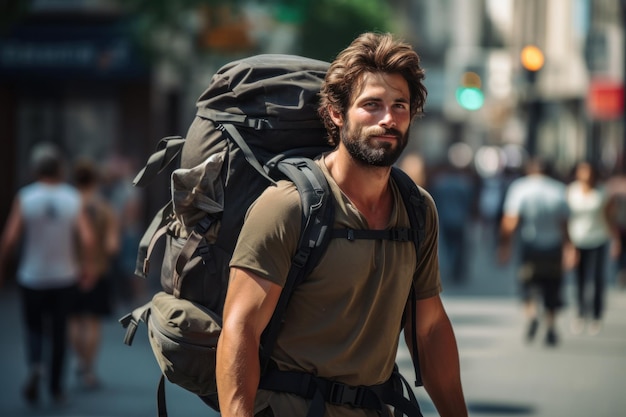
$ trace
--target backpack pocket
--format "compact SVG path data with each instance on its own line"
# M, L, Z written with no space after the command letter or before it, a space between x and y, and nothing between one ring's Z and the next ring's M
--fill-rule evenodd
M213 311L221 314L227 288L229 271L228 266L229 257L212 244L208 244L203 237L194 248L192 244L192 254L186 253L188 249L188 238L178 237L168 234L166 235L163 262L161 268L161 284L164 291L179 298L183 298L207 307Z
M151 310L148 322L148 333L151 346L161 371L169 381L201 396L215 395L217 391L215 373L216 348L221 329L221 319L217 314L198 304L183 299L179 299L164 292L159 292L153 297Z

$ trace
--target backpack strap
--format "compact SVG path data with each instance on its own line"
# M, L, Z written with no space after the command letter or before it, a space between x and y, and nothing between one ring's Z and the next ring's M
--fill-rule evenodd
M150 183L153 179L173 162L180 153L185 142L185 139L179 136L170 136L160 140L155 151L148 159L146 164L135 177L133 181L133 185L139 187L143 187ZM173 212L173 205L171 199L166 205L159 210L144 233L139 245L136 259L135 274L146 279L149 269L149 261L152 250L154 246L159 239L166 231L170 216Z
M392 167L391 174L398 187L408 214L411 227L416 233L411 235L414 240L418 261L420 253L420 246L425 237L426 205L424 195L420 192L419 188L411 178L403 171L396 167ZM415 386L418 387L423 385L418 356L418 352L417 335L412 331L411 343L412 347L414 371L416 379ZM413 287L412 286L408 301L411 306L412 323L415 323L417 319L416 304L417 298Z
M263 377L260 384L260 388L274 391L291 393L312 401L307 412L307 417L325 416L326 403L375 410L379 411L381 415L387 415L387 405L394 407L394 416L423 417L416 398L407 381L399 372L396 365L390 378L382 384L370 386L352 386L337 381L315 376L309 373L293 371L281 371L275 368L270 369Z
M275 127L267 119L251 119L247 118L245 123L239 120L234 121L227 119L211 119L216 122L216 129L220 130L238 146L242 152L247 162L262 176L268 180L270 184L276 184L276 180L269 173L275 170L283 170L277 166L287 160L304 160L303 155L314 157L329 149L326 147L307 147L295 148L276 155L264 164L259 161L246 141L238 130L236 125L241 125L258 130ZM303 122L291 122L294 124L293 129L305 127ZM236 120L238 115L226 114L235 117ZM247 123L252 123L254 120L254 125L247 125ZM282 175L288 175L284 171ZM211 111L211 113L222 113ZM283 124L288 122L282 122Z
M279 332L287 305L295 288L303 280L319 261L328 245L331 235L328 230L332 225L334 217L334 206L332 202L332 196L326 179L322 171L313 160L306 158L287 158L277 164L277 168L280 172L294 183L300 195L303 209L302 214L302 231L296 252L292 260L292 264L273 315L262 336L261 351L261 371L265 370L271 361L270 357Z
M134 274L142 278L146 278L149 270L151 253L157 241L166 233L170 215L173 213L173 204L171 200L160 209L153 218L150 224L144 233L138 247L138 249Z
M402 242L414 242L418 239L417 230L410 228L391 228L393 229L379 230L341 229L334 229L332 232L332 238L341 238L353 241L358 239L381 240L388 240Z
M137 328L140 322L147 323L151 310L151 301L133 310L131 313L127 314L118 320L126 330L124 341L125 345L132 345Z
M276 117L253 117L243 114L238 114L217 110L207 107L199 107L197 111L197 115L211 120L217 123L230 124L236 125L255 130L272 129L291 129L295 130L302 129L321 129L319 120L314 119L308 120L287 120Z
M258 160L252 150L233 124L229 123L216 124L216 128L229 136L237 145L241 150L246 160L256 171L270 182L270 184L276 184L275 180L271 178Z
M133 185L138 186L145 186L169 165L180 153L184 144L185 139L179 136L171 136L161 139L157 145L157 149L149 158L146 164L136 176L133 181Z

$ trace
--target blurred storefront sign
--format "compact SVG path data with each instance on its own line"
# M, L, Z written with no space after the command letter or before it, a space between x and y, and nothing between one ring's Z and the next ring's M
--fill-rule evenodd
M624 115L624 87L623 83L616 81L612 81L600 79L592 79L589 86L589 93L587 97L587 109L590 117L595 120L618 120Z
M40 79L61 77L66 78L71 76L89 78L131 78L145 75L147 71L132 41L128 28L122 25L92 26L88 27L54 25L22 26L0 41L0 75L4 77L19 78L26 78L35 76Z

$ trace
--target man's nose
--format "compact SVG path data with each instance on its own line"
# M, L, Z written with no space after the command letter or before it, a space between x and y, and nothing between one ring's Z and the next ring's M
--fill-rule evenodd
M379 125L383 127L389 128L396 127L396 123L395 118L390 108L386 107L382 116L381 120L379 121Z

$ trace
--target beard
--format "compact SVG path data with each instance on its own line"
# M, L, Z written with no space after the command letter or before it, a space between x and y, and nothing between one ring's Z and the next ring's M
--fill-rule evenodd
M388 129L377 127L353 129L349 123L346 123L341 131L341 140L344 145L354 160L364 165L380 167L391 167L398 159L407 145L408 141L408 131L403 133L395 129ZM395 143L382 141L380 143L372 138L381 135L394 135L397 139Z

